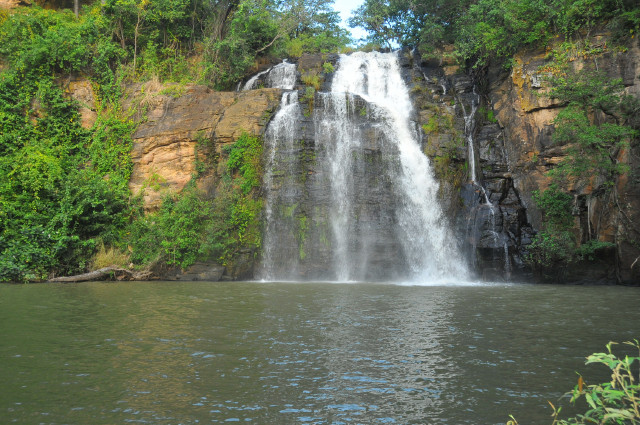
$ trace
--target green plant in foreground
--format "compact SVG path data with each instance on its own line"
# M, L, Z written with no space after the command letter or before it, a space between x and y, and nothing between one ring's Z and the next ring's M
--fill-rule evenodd
M598 363L607 366L611 371L611 381L599 384L585 386L584 381L581 376L578 383L570 393L572 404L583 397L590 407L586 412L565 420L559 420L558 416L561 409L554 409L554 420L552 425L568 425L593 423L598 424L640 424L640 388L637 367L640 363L640 344L637 339L632 342L624 342L624 344L634 347L639 355L634 357L626 355L622 358L613 354L612 347L616 343L610 342L606 345L607 353L595 353L587 357L586 364ZM636 377L633 371L636 362Z
M623 343L636 349L639 355L619 357L612 352L612 346L618 343L610 342L606 345L607 351L602 353L595 353L587 357L586 364L603 364L611 370L611 381L587 386L581 375L576 385L572 391L566 394L571 396L570 402L574 403L583 398L588 405L588 411L571 418L565 419L558 419L562 408L557 408L549 402L553 410L553 420L552 425L570 425L593 424L607 425L620 424L640 424L640 378L638 370L640 363L640 344L638 340ZM517 425L518 423L512 415L506 425Z

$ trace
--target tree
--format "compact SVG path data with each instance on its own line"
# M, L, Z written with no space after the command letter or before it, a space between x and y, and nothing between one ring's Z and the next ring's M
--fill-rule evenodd
M605 185L612 186L617 176L623 172L624 168L617 160L618 151L627 145L630 138L637 136L637 130L626 124L638 110L638 99L623 95L624 87L619 79L612 80L602 72L587 69L577 72L567 70L551 80L553 85L550 95L566 103L567 107L560 112L554 121L555 129L553 139L557 144L569 144L568 155L552 173L558 180L571 176L586 179L600 179Z
M215 31L211 31L206 41L206 58L209 65L207 77L215 87L228 88L242 78L249 67L253 65L256 57L284 50L283 46L292 39L307 39L314 36L323 35L322 46L336 46L348 39L343 30L337 30L336 15L331 11L332 0L299 0L284 2L272 0L241 0L235 8L229 9L231 3L223 3L228 7L217 10L221 14L214 17ZM223 18L227 19L222 25Z

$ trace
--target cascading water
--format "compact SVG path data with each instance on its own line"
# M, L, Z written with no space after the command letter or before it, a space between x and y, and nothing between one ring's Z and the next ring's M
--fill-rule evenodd
M266 223L262 276L265 280L312 279L348 281L357 280L393 280L438 281L467 279L467 269L438 203L438 184L434 177L427 157L422 153L415 124L411 122L412 108L407 86L402 78L396 53L355 53L341 56L329 93L316 93L314 104L305 117L296 101L296 92L285 93L280 109L270 124L266 134L268 153L266 178Z
M503 214L500 208L492 203L489 194L477 175L474 137L476 132L476 112L478 107L479 99L474 87L473 95L470 100L470 113L465 106L465 102L458 99L463 109L465 125L465 136L468 147L468 158L470 166L470 177L472 189L480 195L471 209L468 217L467 228L467 235L471 251L469 255L472 260L474 268L478 268L478 258L482 257L482 263L496 265L501 262L503 267L501 271L496 267L488 271L492 279L501 273L504 277L509 278L512 270L509 248L509 238L503 226L504 220ZM483 270L483 274L487 276L487 270Z
M262 81L265 87L274 88L279 88L288 90L292 90L296 81L296 65L285 60L283 62L258 73L248 80L242 88L242 90L250 90L255 89L259 81Z
M283 220L274 209L286 205L294 204L299 195L300 190L296 190L295 179L300 171L295 150L295 145L298 140L298 125L302 114L298 99L298 91L288 91L283 93L279 112L271 122L266 134L267 145L265 150L267 155L265 167L264 185L268 195L265 211L265 233L268 237L269 243L264 245L263 253L264 275L269 276L277 275L276 264L290 272L291 276L296 276L299 254L297 249L291 250L292 244L287 244L277 237L287 235L287 230L294 227L293 214L285 214L289 220ZM275 177L280 177L280 190L274 190ZM289 158L288 162L282 158Z
M295 84L297 75L296 70L296 65L285 60L271 69L267 76L267 87L284 89L289 90L293 89Z

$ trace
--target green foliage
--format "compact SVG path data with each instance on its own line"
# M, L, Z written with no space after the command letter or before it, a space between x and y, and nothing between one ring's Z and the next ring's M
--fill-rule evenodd
M556 282L561 282L564 277L565 268L574 261L575 244L573 235L566 230L562 231L555 230L551 232L547 231L541 231L534 237L532 242L527 248L527 253L525 257L526 262L530 265L536 274L544 280Z
M146 264L156 261L160 261L185 268L194 263L198 258L208 254L206 246L202 244L204 231L212 213L212 206L210 201L205 200L203 195L193 185L188 187L179 195L169 195L164 198L160 210L156 213L145 216L140 211L140 216L130 225L128 237L128 245L132 247L131 260L136 264Z
M562 281L566 267L572 263L580 261L594 261L606 250L613 248L615 244L594 239L578 245L574 235L571 231L575 220L571 213L573 206L573 197L559 189L557 185L552 184L547 190L541 193L535 190L533 197L536 204L543 214L544 229L537 234L527 249L526 261L539 276L548 281Z
M313 86L306 86L303 96L299 99L301 104L306 104L304 115L308 117L310 116L313 110L314 103L316 90Z
M562 407L557 408L550 401L549 404L553 410L552 419L552 425L575 425L594 424L611 425L636 424L640 423L640 377L637 373L637 369L640 364L640 356L618 355L613 353L612 346L618 344L610 341L606 346L608 352L600 353L595 353L587 357L586 364L600 364L606 366L611 372L611 381L587 386L583 377L579 376L578 381L573 390L564 396L570 396L570 401L573 405L579 400L584 399L586 411L573 417L566 419L559 419ZM630 342L624 342L623 344L632 347L640 354L640 344L637 339ZM518 421L510 414L510 419L506 425L518 425Z
M301 80L306 86L311 87L317 91L320 89L321 83L321 77L318 72L319 71L313 70L303 71L301 74Z
M340 18L337 12L319 12L314 18L309 25L303 25L291 35L285 46L285 50L290 56L299 57L304 53L321 53L338 52L351 42L348 32L340 26Z
M192 39L196 28L195 23L197 7L199 2L190 0L105 0L102 5L102 10L106 26L111 29L114 36L129 56L133 58L133 73L137 71L138 54L142 46L149 46L155 51L155 45L171 46L171 50L179 50L179 46Z
M550 15L552 11L548 3L535 0L506 1L502 0L482 0L468 7L459 25L459 34L456 40L461 57L465 60L470 60L474 62L474 66L482 66L493 60L506 61L519 49L526 46L547 41L551 36L549 22Z
M484 120L490 123L496 123L498 122L496 118L492 109L488 108L485 106L481 106L478 110L478 115Z
M257 193L260 186L263 172L261 163L262 147L261 139L244 134L227 149L228 159L220 165L227 170L218 188L215 200L210 199L197 188L195 179L179 194L171 194L165 197L159 211L145 215L140 209L136 218L129 227L126 243L131 247L131 260L137 265L159 262L185 269L200 259L215 258L225 264L232 261L241 250L249 248L256 249L261 245L260 215L263 207L262 202Z
M22 85L35 83L43 76L50 78L54 73L63 72L81 72L89 74L96 80L100 95L113 99L117 97L116 79L113 72L122 55L122 51L104 34L107 30L103 17L95 13L88 14L77 20L70 11L57 12L34 7L27 9L19 9L9 15L0 24L0 55L5 59L21 81Z
M184 82L200 78L217 88L229 87L241 79L257 57L282 52L288 43L297 40L302 52L335 50L348 42L345 31L338 27L339 19L328 0L282 2L255 0L208 2L201 0L108 0L85 7L79 18L68 11L44 10L38 7L22 8L0 14L0 202L0 280L41 280L51 275L84 272L95 250L105 245L122 247L125 240L132 243L132 255L137 265L157 258L184 267L199 256L216 255L226 261L241 247L260 246L259 216L262 207L257 195L262 173L260 161L261 142L243 136L232 149L228 174L221 190L223 203L200 202L194 188L165 200L157 217L147 218L130 206L128 184L132 169L130 153L135 125L119 108L124 79L154 79ZM59 87L69 74L88 77L97 96L98 120L90 130L82 128L77 104ZM203 237L194 235L202 230L210 240L197 248ZM199 161L196 178L209 166ZM201 212L210 212L213 219L202 217ZM180 85L171 94L180 95ZM132 233L141 239L133 243ZM130 236L122 235L126 227Z
M80 126L76 105L64 97L61 90L50 77L25 74L23 80L12 68L0 74L0 90L3 94L0 105L2 136L0 167L0 239L0 248L4 262L0 268L0 280L43 279L50 268L56 273L72 272L83 268L96 240L113 238L125 212L127 195L123 196L122 186L111 188L106 179L106 164L95 153L91 134ZM22 253L18 241L26 234L32 235L27 252ZM86 166L93 156L96 160L95 166ZM100 151L102 155L111 155L104 146ZM128 181L128 174L122 178Z
M436 116L431 116L429 119L428 123L423 125L422 127L424 132L428 134L431 133L438 133L439 131L439 122Z
M533 197L536 204L543 214L544 230L540 231L533 239L532 243L527 248L526 261L538 275L545 280L556 281L561 281L564 276L563 273L567 265L575 261L576 244L574 235L570 231L574 221L572 213L573 198L568 194L560 190L555 184L542 193L535 191Z
M627 139L635 133L632 129L618 124L605 122L599 125L591 124L586 111L576 104L572 104L560 112L554 122L556 129L553 138L554 142L565 144L570 143L567 156L558 167L553 170L552 175L562 179L566 176L574 176L584 178L599 176L605 179L608 184L613 184L614 177L625 171L625 167L617 162L614 154L620 149L628 144Z
M615 160L619 150L627 146L630 139L637 136L638 131L628 124L634 124L630 118L638 112L637 100L623 95L623 86L621 80L612 80L602 73L588 68L579 72L567 72L561 58L557 58L560 72L550 79L553 85L550 95L567 103L567 107L560 112L554 122L556 129L552 139L557 143L569 145L567 158L551 173L560 179L572 176L583 178L597 177L612 185L615 177L627 170Z
M263 170L261 162L262 152L262 139L243 134L229 150L226 166L228 171L227 178L222 180L212 213L212 219L207 226L206 235L206 244L214 255L225 264L233 262L236 255L243 249L252 249L256 251L260 248L262 239L260 220L263 204L258 193L262 180Z
M566 104L554 120L555 131L552 137L556 144L563 145L566 155L560 163L548 172L554 183L545 193L534 193L534 199L543 214L543 231L536 236L529 248L528 261L534 270L547 279L557 279L563 274L553 270L561 270L568 264L578 261L592 261L615 244L596 240L586 240L579 245L570 231L575 226L571 213L572 197L559 189L559 185L565 185L569 181L580 186L591 186L593 191L614 191L618 176L627 171L627 167L618 162L618 154L638 135L637 124L632 117L636 115L639 109L637 100L625 96L621 80L612 80L602 73L595 70L587 63L584 69L576 72L568 65L576 51L576 46L566 42L554 55L554 61L545 68L552 76L548 79L552 85L550 95ZM583 45L578 49L583 58L599 54Z
M573 204L573 200L572 196L560 190L557 185L553 184L541 194L538 190L533 192L533 198L537 206L543 213L546 226L552 229L566 230L572 226L573 222L573 218L571 213Z
M598 424L608 425L619 424L635 424L640 423L640 377L637 371L640 364L640 344L637 339L632 342L625 342L624 344L633 347L639 356L617 355L613 353L612 346L617 343L611 342L606 345L607 352L595 353L587 357L586 364L598 364L606 366L611 371L611 381L586 386L582 376L578 378L578 383L570 393L572 404L583 399L586 403L588 408L585 412L568 419L559 419L561 408L556 409L551 403L554 412L552 425L565 425Z
M597 258L597 252L605 250L615 248L615 244L608 242L593 239L581 245L576 251L576 253L579 259L592 261Z
M335 69L332 63L328 62L324 62L323 65L323 72L326 74L332 73L336 70Z
M131 170L130 156L132 124L103 109L93 131L82 129L76 103L65 96L55 77L60 72L84 72L94 77L99 94L107 101L116 81L109 62L118 56L108 42L101 38L99 19L91 14L79 19L67 12L62 13L33 8L9 14L0 24L0 53L8 65L0 74L0 258L0 280L24 281L45 279L51 274L67 274L83 271L98 244L115 242L128 217L128 182Z
M444 2L437 0L427 0L418 2L411 0L386 1L382 0L366 0L362 6L355 11L349 21L350 25L364 27L369 33L368 41L388 46L394 41L404 46L417 47L425 54L444 44L455 44L457 56L463 64L475 68L484 66L493 61L509 66L512 55L523 47L543 45L554 36L561 34L569 38L575 37L580 31L590 31L596 24L608 22L619 38L634 36L640 26L640 8L636 2L609 0L554 0L550 1L532 0L456 0Z
M236 142L229 153L229 157L227 162L227 166L230 173L237 171L241 174L241 178L240 187L243 194L246 195L252 190L260 187L263 171L261 161L261 157L263 149L262 142L260 138L250 136L245 133Z
M205 57L206 65L205 80L216 88L230 88L241 79L259 56L289 54L293 56L300 56L306 52L314 52L336 51L350 41L345 31L339 27L339 18L337 13L330 10L332 0L313 0L284 2L249 0L244 0L236 3L237 7L228 14L228 21L224 24L218 24L219 31L214 31L205 41Z
M62 13L35 8L31 10L22 9L9 15L0 27L0 54L9 61L13 68L26 78L30 75L49 74L58 71L79 71L87 68L91 60L91 44L96 42L98 34L92 21L87 20L77 21L72 13L68 11Z

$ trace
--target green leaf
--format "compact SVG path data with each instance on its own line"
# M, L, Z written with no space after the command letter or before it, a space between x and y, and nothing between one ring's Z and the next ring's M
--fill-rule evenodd
M592 396L590 394L586 393L585 396L585 398L589 405L594 409L596 409L596 405L594 401L593 400Z

